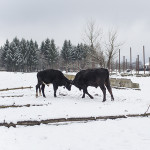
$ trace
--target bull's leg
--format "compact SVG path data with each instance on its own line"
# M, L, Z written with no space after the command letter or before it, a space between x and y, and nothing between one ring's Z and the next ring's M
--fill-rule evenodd
M46 98L44 90L45 88L45 84L42 84L41 90L42 88L42 93L43 97L45 97Z
M39 82L36 86L36 99L38 96L38 89L40 89L40 84Z
M41 86L39 89L39 96L41 96Z
M110 87L109 89L107 88L111 96L111 100L114 101L114 98L112 93L112 89Z
M105 83L105 87L106 85L107 89L111 96L111 100L113 101L114 99L112 91L110 84L110 82L108 81L106 82Z
M53 84L54 93L54 97L58 97L56 95L56 90L57 92L58 86L55 84Z
M83 94L82 98L85 98L85 93L83 89Z
M100 87L103 93L103 102L107 101L106 100L106 89L103 83L102 85L101 83Z
M93 98L94 97L90 95L87 90L87 87L84 87L83 90L83 95L82 97L83 99L85 96L86 93L92 100ZM84 96L84 97L83 97L83 96Z

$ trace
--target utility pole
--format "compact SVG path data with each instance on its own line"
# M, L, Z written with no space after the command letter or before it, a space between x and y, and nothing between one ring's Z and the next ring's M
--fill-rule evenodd
M150 73L150 56L149 58L149 75Z
M125 56L123 56L123 73L125 70Z
M137 55L137 69L139 75L139 55Z
M120 48L119 50L119 74L120 72Z
M125 69L127 70L128 69L127 60L126 58L126 65Z
M130 65L131 75L132 73L132 51L130 46Z
M145 49L143 45L143 62L144 66L143 64L144 70L144 75L145 73Z

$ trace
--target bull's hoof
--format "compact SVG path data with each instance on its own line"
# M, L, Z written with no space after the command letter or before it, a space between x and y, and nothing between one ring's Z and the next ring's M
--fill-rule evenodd
M103 102L107 101L105 100L101 101Z
M92 96L89 97L92 99L94 99L94 97Z
M114 101L114 97L111 97L111 101Z
M82 96L82 98L85 98L85 96Z

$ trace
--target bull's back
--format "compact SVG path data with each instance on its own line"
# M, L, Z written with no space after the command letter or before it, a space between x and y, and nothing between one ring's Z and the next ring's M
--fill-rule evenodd
M63 77L62 71L61 73L59 70L48 69L48 70L41 71L37 73L37 77L39 81L40 80L48 84L48 83L52 83L56 80L61 80Z
M108 69L102 68L98 69L95 69L96 78L97 77L105 80L106 79L109 77L109 73Z
M94 80L94 81L98 79L103 79L104 81L107 77L108 79L109 74L108 70L103 68L99 68L101 69L95 69L87 70L84 75L84 79L87 80Z
M107 69L103 68L98 68L100 69L91 69L83 70L79 72L76 74L74 82L75 82L79 85L81 86L84 85L97 87L98 86L101 84L104 84L107 79L109 79L109 73Z

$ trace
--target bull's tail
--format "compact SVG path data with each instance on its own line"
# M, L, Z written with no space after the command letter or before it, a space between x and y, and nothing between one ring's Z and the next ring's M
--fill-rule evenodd
M111 86L110 85L109 73L108 69L107 71L105 83L105 85L111 96L111 100L115 100L114 99Z
M42 84L49 86L50 84L51 83L47 84L43 81L42 80Z
M36 86L36 97L38 97L38 91L39 89L39 94L41 97L41 89L42 91L42 93L45 98L45 95L42 89L44 88L41 88L46 86L45 85L49 86L50 84L45 83L41 77L40 76L38 72L37 74L37 78L38 82ZM41 87L42 84L44 86Z

